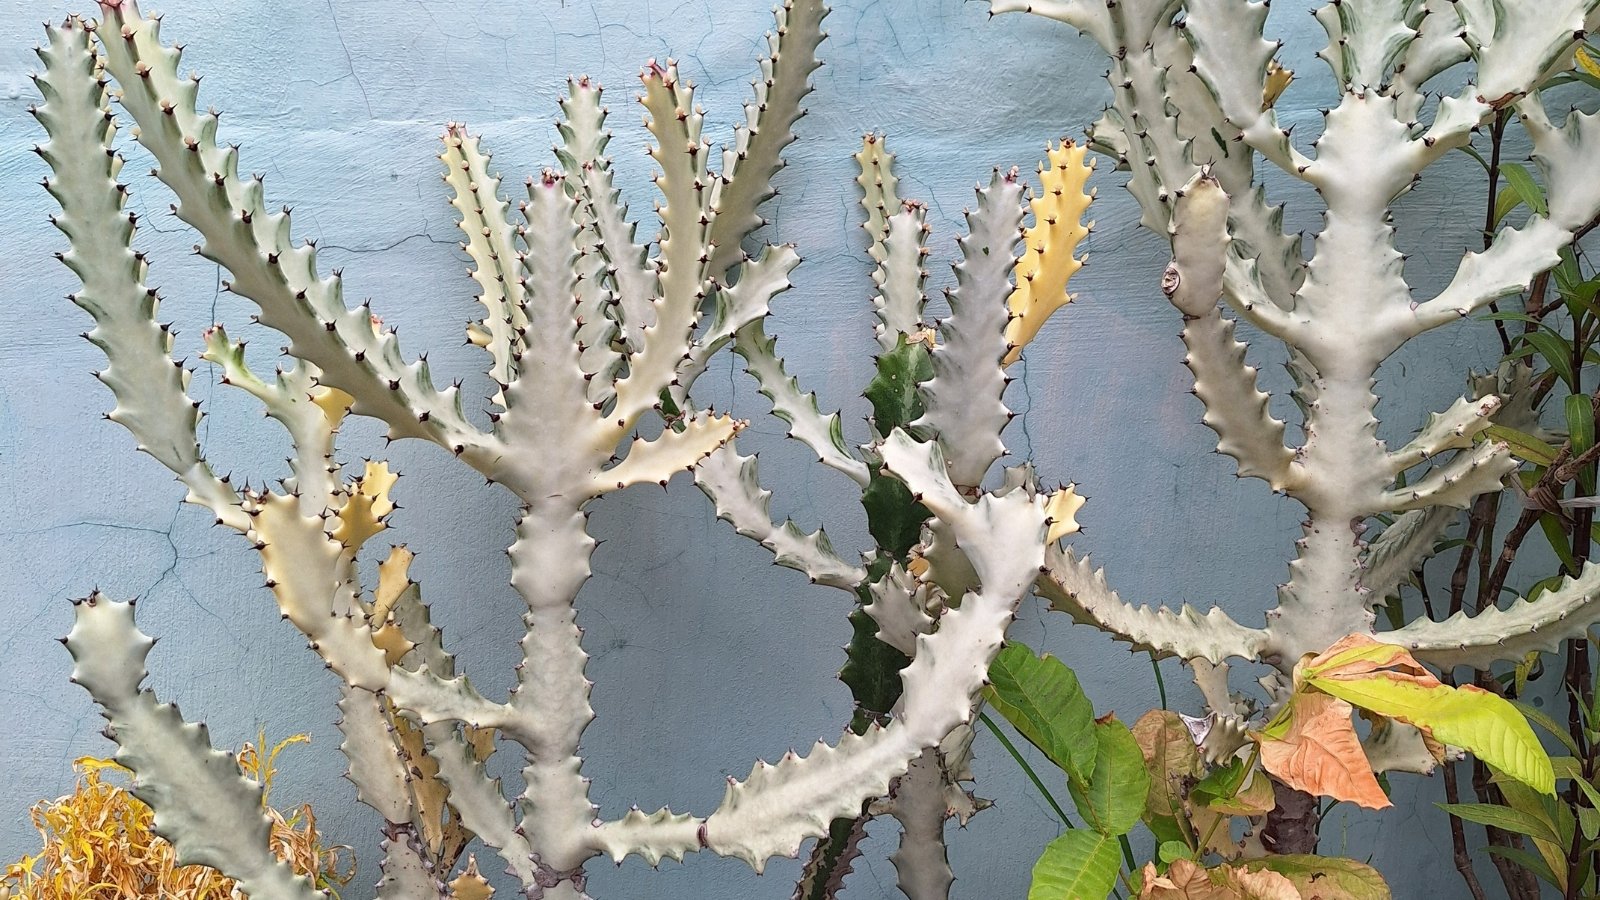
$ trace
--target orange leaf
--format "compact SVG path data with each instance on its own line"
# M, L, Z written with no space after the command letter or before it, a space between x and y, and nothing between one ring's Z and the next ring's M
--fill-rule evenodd
M1320 678L1344 679L1386 669L1398 670L1391 674L1432 687L1441 683L1401 646L1380 641L1369 635L1357 633L1346 636L1319 655L1297 666L1297 674L1314 675Z
M1357 804L1370 809L1380 809L1392 806L1372 772L1351 720L1353 705L1332 696L1319 693L1296 694L1289 704L1287 729L1281 738L1259 736L1262 766L1284 783L1299 790Z
M1290 880L1278 873L1269 871L1252 872L1245 869L1222 866L1207 870L1189 859L1174 860L1166 875L1158 875L1153 864L1147 864L1144 870L1140 900L1303 900L1303 896Z

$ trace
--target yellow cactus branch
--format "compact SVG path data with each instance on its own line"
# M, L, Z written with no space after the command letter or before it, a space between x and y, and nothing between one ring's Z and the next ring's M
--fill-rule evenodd
M1030 203L1034 223L1024 229L1025 250L1017 266L1017 286L1007 301L1012 317L1005 334L1009 348L1003 362L1009 366L1020 358L1023 348L1038 334L1044 323L1056 311L1074 298L1066 292L1069 280L1084 264L1084 258L1074 254L1078 245L1088 234L1094 223L1083 220L1094 194L1084 189L1095 164L1087 158L1087 148L1067 139L1047 151L1047 161L1039 167L1041 191Z

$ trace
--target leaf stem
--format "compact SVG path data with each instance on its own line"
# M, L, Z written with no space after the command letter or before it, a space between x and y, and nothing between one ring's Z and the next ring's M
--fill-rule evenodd
M1062 824L1069 829L1077 827L1041 780L1033 768L1025 759L1011 740L985 712L979 712L979 719L999 741L1017 763L1057 815Z

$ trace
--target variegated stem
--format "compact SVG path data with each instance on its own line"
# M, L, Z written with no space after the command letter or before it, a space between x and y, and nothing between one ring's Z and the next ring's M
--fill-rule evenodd
M211 510L220 520L237 529L248 525L236 491L211 471L196 438L197 404L185 394L190 373L171 357L173 331L156 320L159 303L156 289L146 286L147 259L132 248L136 216L125 209L128 190L117 180L123 161L111 146L116 130L86 23L76 17L49 31L49 43L38 52L46 67L37 82L45 101L32 110L51 138L36 149L53 170L44 183L63 211L51 220L72 242L60 259L75 273L83 286L69 298L93 316L96 327L85 335L107 354L108 366L97 377L112 390L118 405L107 416L130 430L143 450L171 470L188 489L188 500Z
M319 366L324 383L354 396L357 412L386 422L391 438L422 438L436 443L481 466L494 456L482 433L464 418L456 389L435 390L425 363L405 363L392 330L381 326L366 307L350 309L343 303L338 275L324 279L317 270L314 246L292 243L288 213L267 210L260 180L240 181L237 151L216 143L217 116L197 113L198 80L178 75L179 52L160 43L158 20L141 15L135 0L102 3L103 20L98 26L106 69L121 85L120 103L139 125L137 139L156 157L156 175L178 195L175 213L202 235L201 252L233 273L228 289L254 301L260 309L259 321L289 337L291 354Z
M899 890L909 900L946 900L955 878L948 861L944 830L950 812L945 797L946 776L938 748L930 748L910 764L906 774L896 781L889 798L890 812L902 827L898 849L889 857L896 870Z
M204 725L186 724L175 706L158 702L152 692L139 686L146 676L145 659L155 641L138 631L133 620L134 604L113 602L97 594L75 603L75 626L64 641L74 660L73 681L90 692L111 724L107 732L119 745L117 761L134 772L133 793L155 811L154 828L175 846L178 865L210 865L239 882L239 888L258 900L321 900L326 896L274 854L269 846L270 822L262 810L260 785L244 777L232 755L212 748Z
M760 74L754 85L754 97L745 104L746 122L736 128L733 145L723 149L723 165L709 203L715 215L708 237L711 249L707 272L719 280L744 257L743 240L766 222L758 213L760 206L777 194L770 182L784 166L781 151L796 138L791 128L805 114L799 105L811 89L810 76L821 64L815 53L825 35L821 24L829 11L823 0L784 0L775 10L775 28L767 37L767 55L760 60Z
M527 632L522 642L523 659L510 706L533 739L527 743L528 759L523 771L527 788L521 798L521 825L535 862L537 882L548 889L559 887L574 896L582 893L582 865L596 853L583 827L596 817L577 751L582 734L595 715L589 701L591 684L583 674L588 658L581 645L581 632L576 622L575 597L590 575L589 559L596 542L585 531L586 517L578 505L560 497L527 507L518 523L517 540L508 550L512 568L511 582L528 607L523 619Z

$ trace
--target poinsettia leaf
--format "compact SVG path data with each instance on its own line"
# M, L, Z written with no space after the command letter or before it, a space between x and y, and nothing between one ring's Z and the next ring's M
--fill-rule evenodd
M1288 704L1287 726L1280 736L1258 735L1261 766L1289 786L1310 793L1355 803L1370 809L1381 809L1392 805L1374 775L1351 720L1353 709L1350 703L1329 694L1309 692L1295 694Z
M1095 724L1093 733L1097 744L1094 766L1088 777L1069 777L1069 787L1079 810L1091 827L1108 835L1125 835L1139 820L1145 808L1149 786L1149 776L1145 768L1143 755L1130 730L1114 717Z
M989 683L984 692L989 703L1054 763L1070 775L1087 776L1094 769L1097 752L1093 706L1083 691L1075 673L1058 659L1049 655L1041 657L1019 642L1008 642L990 665Z
M1104 900L1115 888L1121 865L1121 851L1116 837L1085 829L1074 829L1064 833L1049 843L1033 867L1027 900Z

